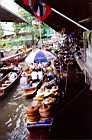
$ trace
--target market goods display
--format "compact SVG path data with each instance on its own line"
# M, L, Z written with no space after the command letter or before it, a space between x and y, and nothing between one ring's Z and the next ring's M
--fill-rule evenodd
M32 122L35 122L39 120L39 110L38 106L30 106L28 107L27 107L26 111L27 119Z
M55 106L57 97L57 94L59 97L58 89L59 88L55 86L50 89L45 88L45 89L42 88L37 91L37 95L33 98L33 100L31 104L28 108L26 112L27 118L29 121L29 122L33 122L38 121L36 122L40 121L44 121L49 119L53 117L55 111L53 110L55 110Z
M39 109L40 116L40 120L45 120L51 117L51 106L50 105L42 104L40 108Z
M48 105L52 105L51 106L55 104L56 98L48 97L49 98L45 98L42 102L42 104Z

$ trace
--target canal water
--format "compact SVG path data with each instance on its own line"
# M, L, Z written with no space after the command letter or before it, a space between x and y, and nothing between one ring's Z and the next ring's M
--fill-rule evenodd
M21 88L20 84L18 84L9 92L8 93L8 97L7 95L4 99L0 100L0 140L27 140L31 139L29 137L29 132L27 130L25 123L24 114L25 116L25 107L30 104L31 100L25 99L23 96L22 98L23 92Z

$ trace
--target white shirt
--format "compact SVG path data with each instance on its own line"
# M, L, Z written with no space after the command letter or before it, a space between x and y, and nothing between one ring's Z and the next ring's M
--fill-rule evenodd
M38 77L38 73L36 71L32 71L31 75L32 79L32 80L36 80Z
M38 71L38 79L41 80L43 79L43 72L42 71Z
M22 76L20 79L20 85L23 87L27 86L27 76Z

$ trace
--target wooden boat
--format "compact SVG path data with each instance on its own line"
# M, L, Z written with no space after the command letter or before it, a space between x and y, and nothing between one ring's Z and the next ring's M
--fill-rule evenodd
M24 93L25 91L24 95L25 97L30 98L34 97L36 94L37 88L39 84L40 83L34 83L36 84L31 87L28 87L24 89Z
M41 139L46 139L47 137L48 135L49 137L49 129L51 128L53 121L54 116L57 110L58 104L58 97L54 97L56 96L52 97L52 96L57 89L52 88L52 89L48 91L49 94L49 91L53 90L53 92L50 97L48 96L44 96L43 101L39 101L41 100L37 99L41 96L39 94L39 97L37 95L37 98L33 100L33 107L32 104L26 108L25 113L25 124L32 137L33 138L35 139L36 132L38 133L37 137L38 135L37 139L39 139L39 136L43 138ZM46 94L46 92L43 93ZM36 113L36 117L35 115Z
M26 52L21 51L21 52L18 53L7 57L1 58L1 61L3 64L7 64L8 62L11 63L15 63L16 62L17 63L23 61L27 55L30 51L32 49L27 49Z
M32 87L34 88L25 88L24 91L25 91L24 96L28 98L31 98L35 96L36 94L36 88Z
M33 123L27 122L26 126L29 132L29 139L36 140L40 140L38 139L43 140L48 140L49 138L49 134L52 123L52 121L50 120L46 120L48 121L42 121Z
M6 57L5 57L0 60L4 63L8 62L7 61L11 62L15 60L15 59L20 57L23 53L21 53L23 52L19 53Z
M30 113L30 107L26 109L25 120L25 125L31 135L31 138L35 139L35 135L36 135L36 139L39 139L41 137L42 139L46 139L49 135L49 130L52 124L53 120L53 119L52 117L48 117L49 112L45 111L47 112L44 112L44 115L46 116L43 116L48 118L43 118L42 120L40 112L41 113L40 111L39 113L39 109L40 105L38 102L38 106L35 106L31 107L32 109ZM43 108L45 109L49 111L47 108ZM35 100L34 101L35 103Z
M26 121L26 126L30 134L30 139L33 139L40 140L38 139L43 140L48 140L49 139L49 135L50 129L52 125L53 120L51 119L49 119L45 121L34 122L32 123L28 121Z
M18 75L17 73L17 77L12 81L13 82L9 81L8 77L9 79L9 74L7 74L1 82L0 85L0 98L8 94L9 90L14 86L15 86L16 83L19 79L21 75L21 73L19 73Z
M3 77L3 73L0 73L0 81Z
M10 72L13 68L10 66L4 66L0 68L0 71L3 72Z
M25 125L28 130L30 134L30 139L35 139L39 140L37 139L45 140L43 139L48 140L49 138L49 133L53 122L53 118L49 118L45 120L40 120L33 122L27 119L26 114L25 117Z
M0 74L1 74L0 79L0 83L6 79L7 79L7 75L9 74L1 73Z

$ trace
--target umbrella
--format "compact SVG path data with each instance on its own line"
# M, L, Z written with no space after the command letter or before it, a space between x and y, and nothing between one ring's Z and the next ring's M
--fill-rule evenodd
M30 52L30 53L25 60L27 64L36 63L47 63L52 60L56 58L51 52L44 50L37 49L37 50Z

